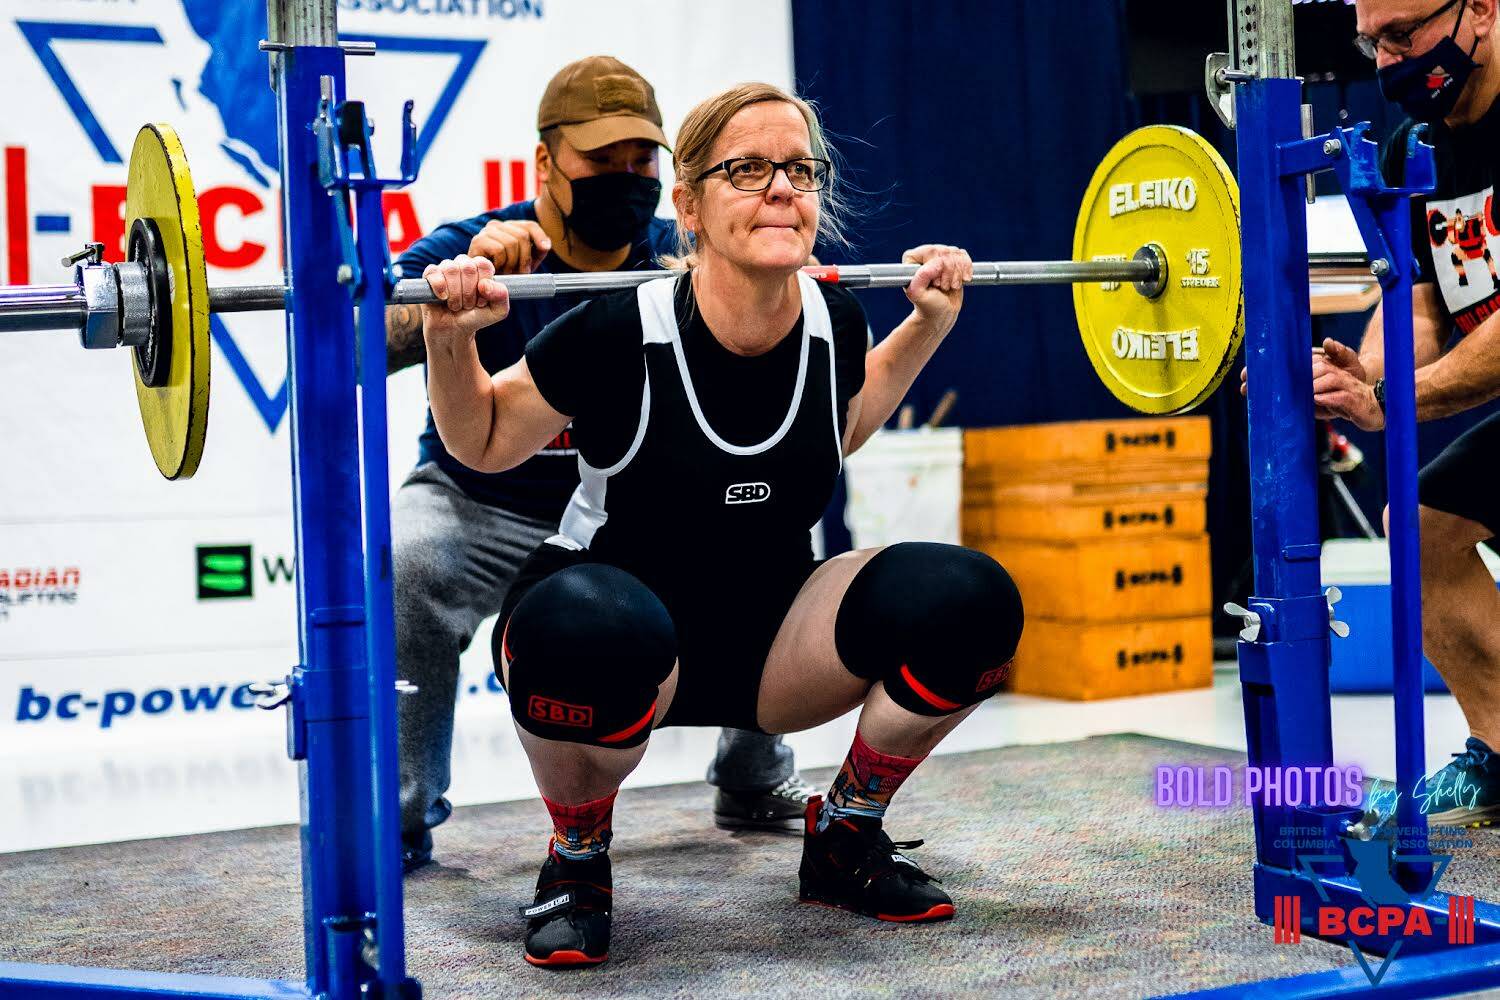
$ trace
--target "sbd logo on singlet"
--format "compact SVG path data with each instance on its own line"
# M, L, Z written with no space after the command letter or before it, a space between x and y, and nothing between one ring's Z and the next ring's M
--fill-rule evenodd
M755 503L767 500L772 492L768 483L760 482L732 484L726 489L725 504Z
M580 706L535 695L531 695L528 702L528 714L535 720L557 725L585 728L592 726L592 709L588 706Z

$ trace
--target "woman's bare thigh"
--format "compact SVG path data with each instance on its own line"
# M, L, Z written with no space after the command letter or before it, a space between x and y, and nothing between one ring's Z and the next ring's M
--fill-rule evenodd
M849 672L838 656L834 635L835 618L844 595L855 574L881 549L871 548L842 554L821 565L801 588L779 629L766 661L757 699L757 716L761 728L774 734L801 731L833 719L863 704L872 683Z

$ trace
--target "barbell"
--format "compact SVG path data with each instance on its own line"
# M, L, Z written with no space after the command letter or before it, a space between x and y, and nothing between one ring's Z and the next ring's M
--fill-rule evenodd
M1088 184L1075 225L1072 260L976 262L971 286L1070 284L1083 345L1103 384L1121 401L1143 413L1179 413L1201 403L1220 384L1237 353L1244 332L1237 185L1222 157L1200 136L1175 126L1148 126L1126 135L1106 155ZM75 266L73 282L50 285L0 286L0 332L75 330L85 348L130 348L141 419L156 466L167 479L188 478L198 469L206 435L210 380L209 313L284 309L288 289L282 285L209 286L194 188L181 142L168 124L147 124L138 134L130 157L125 212L126 260L106 265L100 243L64 261ZM675 272L632 271L500 276L512 299L595 294L633 287ZM858 288L902 287L911 282L917 264L814 265L803 270L816 280ZM1359 255L1328 255L1309 264L1337 279L1369 276ZM396 280L388 301L396 305L437 302L425 279Z

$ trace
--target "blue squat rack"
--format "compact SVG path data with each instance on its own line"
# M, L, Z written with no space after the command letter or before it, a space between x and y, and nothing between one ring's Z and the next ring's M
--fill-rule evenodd
M1403 186L1388 187L1381 176L1378 146L1367 138L1368 123L1312 136L1294 69L1293 6L1285 0L1228 0L1233 53L1208 74L1211 98L1232 84L1241 200L1247 364L1251 386L1248 414L1255 592L1238 649L1250 766L1266 768L1333 766L1329 672L1332 605L1321 589L1316 450L1309 357L1311 348L1305 196L1309 174L1332 169L1346 196L1383 294L1397 789L1401 792L1394 818L1402 849L1391 856L1391 874L1439 929L1447 925L1448 894L1431 890L1435 874L1426 849L1427 823L1413 793L1425 776L1414 360L1411 302L1410 196L1432 190L1434 153L1415 133L1407 144ZM1302 932L1314 936L1318 905L1366 906L1347 845L1369 821L1361 809L1256 803L1252 805L1255 836L1254 895L1256 917L1270 924L1277 896L1299 898ZM1500 906L1475 901L1473 945L1448 946L1446 935L1358 937L1356 955L1398 956L1372 985L1364 960L1338 970L1205 991L1196 996L1324 996L1377 990L1382 997L1447 995L1500 984ZM1311 861L1280 834L1284 827L1320 831L1318 839L1344 845L1341 853Z
M288 705L288 754L299 763L306 982L295 982L0 962L0 998L297 998L418 1000L421 986L406 974L400 861L395 709L396 690L386 424L385 306L393 282L381 204L381 189L405 185L416 177L415 133L406 104L401 178L378 179L370 152L370 127L361 104L345 100L344 51L337 40L336 0L268 0L268 50L277 102L286 259L288 344L300 663L262 706Z
M384 310L392 279L379 196L415 178L414 132L407 104L400 178L377 178L363 106L345 99L344 52L337 41L336 0L268 0L269 50L277 102L286 251L288 340L301 663L265 705L288 703L288 750L299 763L306 982L295 982L0 962L0 996L21 1000L73 998L419 998L422 989L405 971L395 751L395 680L386 440ZM1310 172L1333 169L1344 188L1384 292L1398 786L1411 790L1424 773L1408 196L1432 185L1432 150L1412 140L1404 187L1386 187L1365 125L1305 136L1292 55L1292 7L1286 0L1228 0L1235 53L1221 76L1234 84L1241 198L1247 357L1255 390L1249 405L1257 634L1238 645L1251 766L1332 766L1328 675L1331 607L1320 585L1316 466L1309 365L1310 332L1304 182ZM1224 988L1199 995L1312 997L1379 990L1381 996L1433 996L1500 984L1500 907L1480 902L1475 911L1475 945L1449 947L1425 939L1359 941L1367 953L1401 955L1374 988L1360 967ZM1345 863L1300 864L1292 849L1275 846L1281 826L1315 827L1337 842L1363 819L1356 809L1255 805L1254 912L1269 923L1276 896L1298 896L1309 923L1321 897L1355 906L1362 899ZM1400 860L1395 877L1414 891L1431 882L1430 865ZM1413 796L1403 795L1395 819L1403 829L1426 831ZM1430 910L1436 927L1446 920L1446 895L1434 892L1412 904Z

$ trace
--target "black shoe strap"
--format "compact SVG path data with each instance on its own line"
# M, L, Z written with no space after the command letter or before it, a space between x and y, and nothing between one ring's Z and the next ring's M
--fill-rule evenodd
M569 911L575 908L577 904L577 899L573 892L564 892L550 899L519 908L519 915L523 918L530 920L542 918L549 918Z

